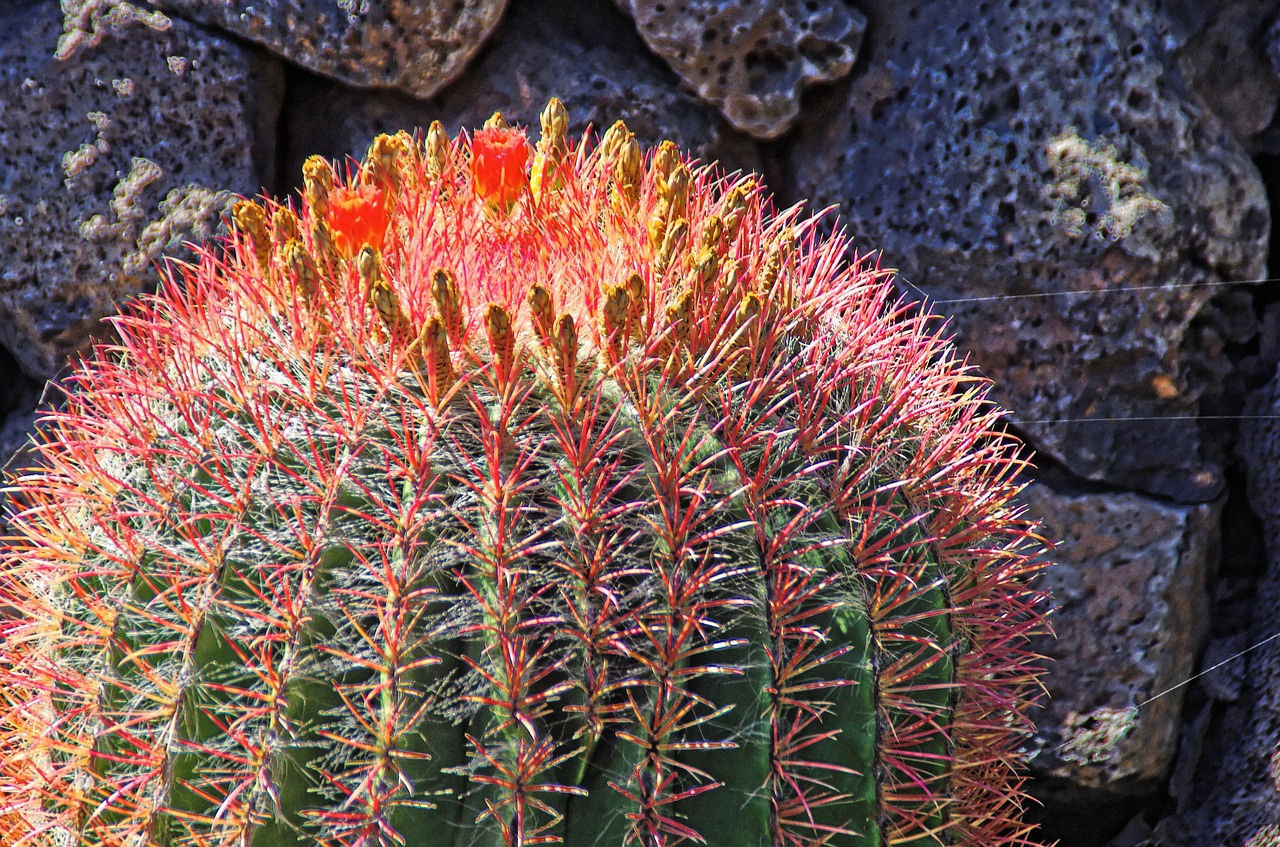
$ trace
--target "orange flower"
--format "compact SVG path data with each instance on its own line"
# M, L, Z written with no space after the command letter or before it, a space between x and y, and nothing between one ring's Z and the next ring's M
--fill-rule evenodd
M519 196L528 187L529 179L526 168L529 154L529 146L523 131L510 128L491 128L478 130L473 136L471 165L475 191L481 199L505 211L509 211Z
M339 254L344 257L353 257L366 243L379 252L382 248L389 221L389 214L384 193L374 186L359 185L354 187L338 186L331 195L326 220L333 235L334 245Z

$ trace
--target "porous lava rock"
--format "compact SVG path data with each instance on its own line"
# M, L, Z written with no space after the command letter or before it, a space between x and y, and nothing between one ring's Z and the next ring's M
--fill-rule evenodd
M1194 418L1229 366L1224 349L1255 331L1246 304L1227 298L1205 308L1226 282L1263 278L1270 210L1258 171L1224 123L1188 91L1168 50L1174 43L1157 6L1144 0L957 4L915 0L861 4L870 19L867 61L843 90L815 101L791 152L801 196L840 206L860 248L883 250L884 264L901 269L905 289L952 317L959 342L995 382L998 395L1029 440L1080 476L1188 501L1212 500L1222 488L1221 465Z
M213 26L251 42L310 71L357 86L391 88L419 98L431 97L455 79L473 58L503 16L507 0L331 0L255 0L251 2L211 2L207 0L149 0L153 5L195 22Z
M848 74L856 59L867 26L864 14L838 0L625 0L615 2L632 16L642 38L701 98L717 106L733 126L761 139L774 139L788 131L799 115L801 91L813 83L834 81Z
M1251 397L1237 450L1248 471L1248 495L1251 508L1263 521L1267 569L1253 599L1247 639L1224 659L1253 647L1232 661L1240 664L1225 693L1229 699L1210 726L1201 728L1204 736L1198 761L1188 761L1186 787L1176 793L1177 813L1157 824L1154 842L1159 847L1196 847L1207 844L1259 847L1280 843L1280 641L1274 637L1280 632L1280 371L1270 383Z
M672 73L649 54L621 14L604 4L587 5L571 0L541 0L516 4L493 37L492 46L445 94L426 102L388 94L372 94L323 83L299 91L285 118L293 145L286 157L287 175L296 177L306 156L315 152L334 157L361 153L377 133L425 127L438 118L451 135L463 128L477 128L497 110L509 121L530 127L532 135L537 136L539 113L551 96L562 97L569 112L571 134L583 131L589 123L597 135L621 118L646 148L668 138L707 161L718 160L726 170L760 171L762 164L757 144L738 135L709 107L681 90Z
M1192 675L1207 632L1205 579L1217 557L1219 504L1176 505L1131 493L1059 493L1044 484L1033 484L1023 493L1030 515L1042 521L1045 535L1059 543L1042 584L1054 597L1053 636L1036 645L1051 661L1045 681L1050 696L1038 718L1031 763L1034 775L1058 780L1067 795L1078 796L1084 788L1122 795L1151 791L1163 777L1177 752L1185 688L1164 692Z
M0 11L0 244L0 340L27 373L41 378L54 375L128 298L155 284L154 262L163 256L181 256L184 242L209 237L234 198L231 192L257 193L264 175L254 167L255 105L269 98L271 70L231 41L126 4L92 1L81 4L67 3L66 28L58 3L19 4Z
M1184 0L1166 5L1172 33L1179 43L1176 53L1179 71L1190 87L1227 125L1234 137L1253 150L1266 149L1275 154L1280 138L1273 132L1265 132L1274 120L1280 96L1280 77L1274 63L1280 58L1274 38L1277 7L1274 0Z

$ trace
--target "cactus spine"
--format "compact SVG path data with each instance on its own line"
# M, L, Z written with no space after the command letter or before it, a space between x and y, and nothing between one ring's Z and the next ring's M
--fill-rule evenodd
M37 465L12 479L15 536L0 561L0 589L12 610L0 640L2 843L99 846L480 845L982 845L1026 843L1014 751L1038 686L1026 635L1042 627L1043 597L1028 584L1042 547L1013 504L1021 462L978 380L928 321L894 302L888 274L855 259L794 209L776 213L754 180L724 177L665 144L646 157L621 122L593 150L567 136L568 114L553 100L537 148L497 116L472 138L382 136L348 176L313 158L297 205L243 201L224 249L177 268L161 291L118 320L120 343L100 349L72 378L68 408L45 421Z

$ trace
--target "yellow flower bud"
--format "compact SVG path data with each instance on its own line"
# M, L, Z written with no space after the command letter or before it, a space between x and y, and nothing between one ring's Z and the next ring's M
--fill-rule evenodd
M559 372L566 385L571 385L574 381L577 364L578 346L578 336L573 316L567 313L562 313L559 317L556 324L553 342L553 352Z
M298 219L292 210L284 206L280 206L274 212L272 218L272 224L274 232L274 240L277 246L282 246L291 240L300 239L300 231Z
M322 156L314 155L307 158L303 165L304 195L308 204L311 208L314 216L322 219L328 214L329 196L334 184L334 175L330 163Z
M287 272L294 281L297 289L309 303L314 303L319 290L319 272L313 259L299 239L291 238L284 245L282 251L284 263Z
M531 313L533 327L540 340L549 341L553 330L554 316L554 303L550 291L544 286L538 283L534 283L530 286L527 298Z
M426 135L424 153L426 161L426 169L428 178L434 181L439 180L444 171L448 157L449 143L449 138L440 121L436 120L432 122Z
M513 357L515 336L512 327L511 314L500 304L489 302L486 307L484 315L486 327L490 348L499 364L504 371L509 369Z
M460 292L453 274L444 268L439 268L434 271L431 286L431 296L437 312L443 322L449 341L456 345L462 345L463 323L463 310Z
M428 392L434 402L439 402L442 396L446 394L455 381L450 354L447 332L444 324L438 316L431 316L424 325L419 341L419 348L427 369L428 383Z
M233 205L232 216L237 229L247 237L254 254L259 270L265 274L268 270L271 250L271 243L267 230L267 220L263 208L256 203L248 200L240 200Z

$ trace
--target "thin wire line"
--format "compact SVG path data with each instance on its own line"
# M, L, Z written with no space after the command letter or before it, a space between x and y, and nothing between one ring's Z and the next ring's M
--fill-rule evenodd
M1108 417L1073 418L1030 420L1013 419L1009 422L1015 425L1105 422L1154 421L1202 421L1271 420L1280 419L1280 414L1265 414L1263 415L1210 415L1200 416L1180 415L1158 416ZM1012 411L1005 411L1004 416L1014 415Z
M1103 756L1094 759L1095 754L1089 755L1086 764L1104 761L1110 757L1119 741L1128 736L1132 730L1139 711L1145 706L1238 659L1250 652L1280 638L1280 631L1268 637L1200 672L1166 689L1139 703L1120 710L1103 709L1094 711L1095 716L1099 711L1105 713L1104 722L1118 730L1116 736L1109 741L1110 750ZM1079 741L1068 739L1057 745L1054 751L1061 755L1064 750L1077 745Z
M1280 282L1280 277L1245 280L1164 285L1132 286L1114 288L1028 293L934 300L925 292L905 277L899 275L894 278L910 287L931 305L944 305L1017 299L1099 294L1103 293L1166 290L1189 288L1233 286ZM1203 421L1280 420L1280 414L1257 415L1136 416L1128 417L1098 417L1020 420L1014 418L1009 422L1015 425L1049 425L1056 424L1140 422ZM1011 417L1016 414L1012 411L1006 411L1003 416Z
M1280 631L1274 634L1203 671L1163 691L1132 707L1132 709L1136 710L1160 698L1221 667L1270 642L1280 638Z
M1084 296L1115 292L1158 291L1203 287L1220 287L1238 285L1255 285L1280 282L1280 278L1164 285L1130 286L1102 289L1070 290L934 300L925 292L904 277L896 278L913 289L926 301L934 305L946 305L1063 296ZM1024 420L1015 419L1010 422L1019 425L1038 425L1094 422L1098 423L1176 421L1278 420L1280 414L1246 415L1234 415L1101 417ZM1131 707L1128 711L1133 712L1242 657L1252 651L1280 638L1280 631L1257 643L1174 685ZM1005 411L1004 416L1013 416L1013 411Z
M922 299L927 306L938 306L1064 296L1086 296L1119 292L1170 291L1179 289L1253 285L1280 282L1280 278L1161 285L1127 286L1112 288L997 295L964 298L934 299L908 279L899 275L896 279L913 289ZM1246 415L1100 417L1027 420L1011 420L1014 425L1038 425L1094 422L1107 423L1147 421L1275 420L1280 419L1280 414ZM1280 638L1280 631L1267 638L1164 690L1126 710L1131 713L1238 659L1254 650ZM1004 416L1013 416L1013 411L1007 411Z
M911 287L932 305L948 305L1021 299L1108 294L1116 292L1153 291L1171 291L1177 289L1217 287L1248 285L1257 285L1275 282L1280 282L1280 278L1268 278L1248 280L1138 286L1129 286L1095 289L1065 290L1016 294L993 295L976 297L941 299L933 299L921 289L900 275L897 279Z

